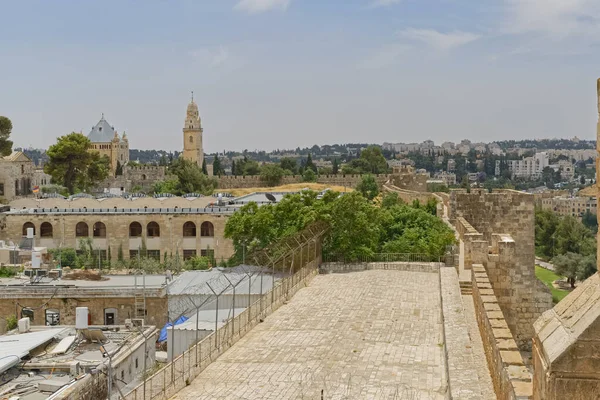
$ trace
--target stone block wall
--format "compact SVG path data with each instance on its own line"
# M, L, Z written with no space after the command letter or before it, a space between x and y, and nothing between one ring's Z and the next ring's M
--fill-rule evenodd
M217 178L218 180L218 188L223 189L244 188L263 187L267 186L260 176L221 176ZM317 183L335 186L345 186L349 188L355 188L362 178L362 175L350 175L338 174L336 175L319 175L317 178ZM283 176L280 185L302 183L302 176L298 175L292 176ZM379 185L382 185L389 180L391 175L383 174L373 176Z
M468 193L462 189L450 192L450 206L449 219L453 221L458 230L462 229L465 245L465 269L468 263L480 263L485 266L495 294L517 343L522 350L530 350L533 333L533 323L545 311L552 307L552 298L549 291L535 276L535 242L534 199L532 195L511 190L501 190L491 193L486 190L479 190ZM474 236L472 232L467 232L465 221L477 232L482 236ZM481 240L487 242L487 246L482 244ZM471 259L467 260L467 254Z
M413 173L404 173L394 174L392 177L392 181L394 185L402 189L418 192L427 192L427 180L430 178L426 175L422 174L417 174Z
M532 377L525 365L518 348L502 312L501 308L492 288L492 285L485 268L481 265L475 264L473 268L472 278L473 298L477 320L484 346L485 353L497 398L502 400L525 399L531 399L533 394Z

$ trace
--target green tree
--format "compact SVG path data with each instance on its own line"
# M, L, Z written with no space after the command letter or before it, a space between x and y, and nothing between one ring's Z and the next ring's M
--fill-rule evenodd
M337 158L334 158L332 169L332 173L333 175L337 175L339 171L339 166Z
M237 175L236 165L235 160L232 160L231 165L231 173L234 177L235 176Z
M543 210L540 208L536 208L535 213L535 238L536 254L539 256L543 256L549 259L556 254L555 247L556 243L555 234L557 228L560 221L558 215L551 211Z
M185 261L185 268L189 270L204 270L209 269L210 265L210 259L207 257L201 257L197 256L189 259Z
M267 164L262 166L261 171L261 180L265 182L269 186L276 186L280 184L282 179L284 175L284 169L278 165L271 164Z
M370 146L362 151L359 158L352 160L347 164L343 166L342 171L345 174L384 174L388 172L388 167L387 162L381 151L381 148L374 146Z
M584 175L581 175L580 180L581 185L585 185L586 183L586 179Z
M308 168L307 167L303 174L303 182L316 182L316 174L312 169Z
M399 197L397 193L395 192L388 192L383 195L383 197L381 203L381 207L385 209L388 209L402 204L403 202Z
M18 325L18 321L16 316L12 315L11 315L7 317L6 318L6 326L8 331L16 329Z
M13 142L9 138L13 128L11 120L8 118L0 115L0 156L7 156L11 154L12 150Z
M356 190L362 194L365 198L369 200L373 200L379 193L379 188L373 176L369 174L362 176L360 181L356 187Z
M580 254L570 252L554 257L552 261L555 267L555 272L558 274L566 277L572 288L574 288L576 280L581 271L580 270L582 263L584 257Z
M208 175L206 160L206 158L203 158L202 167L202 172L206 175Z
M587 255L592 251L589 247L590 240L593 240L593 233L574 217L570 216L565 216L560 221L556 229L555 235L556 249L557 254L575 253Z
M598 222L597 215L590 212L590 210L586 210L586 211L582 216L582 221L583 225L590 229L594 234L598 232Z
M159 166L167 166L168 164L167 158L166 157L163 153L159 160Z
M170 171L176 178L154 184L154 189L155 193L170 193L178 195L195 192L207 195L212 194L217 185L216 179L203 174L201 168L197 164L185 159L179 159L171 166Z
M311 153L308 153L305 165L305 169L309 169L313 170L313 172L317 173L317 168L315 164L313 163Z
M109 161L106 156L100 157L100 153L89 151L90 141L84 135L77 133L71 133L71 134L59 137L56 144L50 146L47 152L49 160L44 167L44 171L52 176L52 182L66 187L70 195L74 194L77 189L84 190L96 183L103 180L108 176L109 170Z
M117 165L115 170L115 174L116 176L120 176L123 175L123 167L121 163L117 159Z
M298 166L296 160L290 157L282 157L280 161L280 166L283 170L287 170L291 172L292 175L296 175L298 172Z
M77 259L78 257L75 249L71 248L56 248L54 249L49 249L48 251L52 256L53 259L60 263L61 267L73 267L77 266Z
M221 176L223 173L224 172L221 166L221 163L217 153L215 154L213 162L213 175L216 176Z

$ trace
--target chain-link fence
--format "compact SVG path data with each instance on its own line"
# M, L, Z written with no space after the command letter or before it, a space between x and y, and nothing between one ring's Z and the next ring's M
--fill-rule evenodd
M235 343L264 318L272 313L310 281L318 272L318 268L321 262L321 239L326 229L324 225L318 223L310 226L304 230L248 257L248 261L258 266L251 267L246 266L220 271L222 273L201 283L177 279L181 284L169 288L170 301L169 320L174 321L180 316L193 314L190 318L195 339L190 347L177 356L176 343L186 345L185 340L175 338L176 328L172 330L166 346L171 346L169 352L172 361L144 380L124 396L125 400L167 399L189 384L212 362ZM215 312L215 317L203 321L200 311L205 311ZM202 330L208 334L200 338L198 333ZM174 296L178 296L177 301L170 302ZM205 323L210 323L212 328L208 329ZM235 312L242 307L243 311Z

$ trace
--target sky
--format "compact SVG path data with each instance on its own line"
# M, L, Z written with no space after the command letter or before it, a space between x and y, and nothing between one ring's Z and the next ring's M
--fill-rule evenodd
M0 0L0 113L13 121L12 137L16 146L47 148L57 137L75 131L87 134L103 114L119 133L126 131L132 149L180 150L185 112L192 90L202 118L205 151L283 149L336 143L450 141L489 141L509 139L571 137L594 139L597 115L596 80L600 75L600 0L210 0L132 1Z

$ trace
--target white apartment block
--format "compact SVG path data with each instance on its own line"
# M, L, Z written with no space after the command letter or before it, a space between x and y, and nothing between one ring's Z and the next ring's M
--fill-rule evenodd
M549 158L547 152L540 152L531 157L527 157L520 160L508 160L507 163L512 176L519 178L535 179L541 177L543 169L549 166Z

